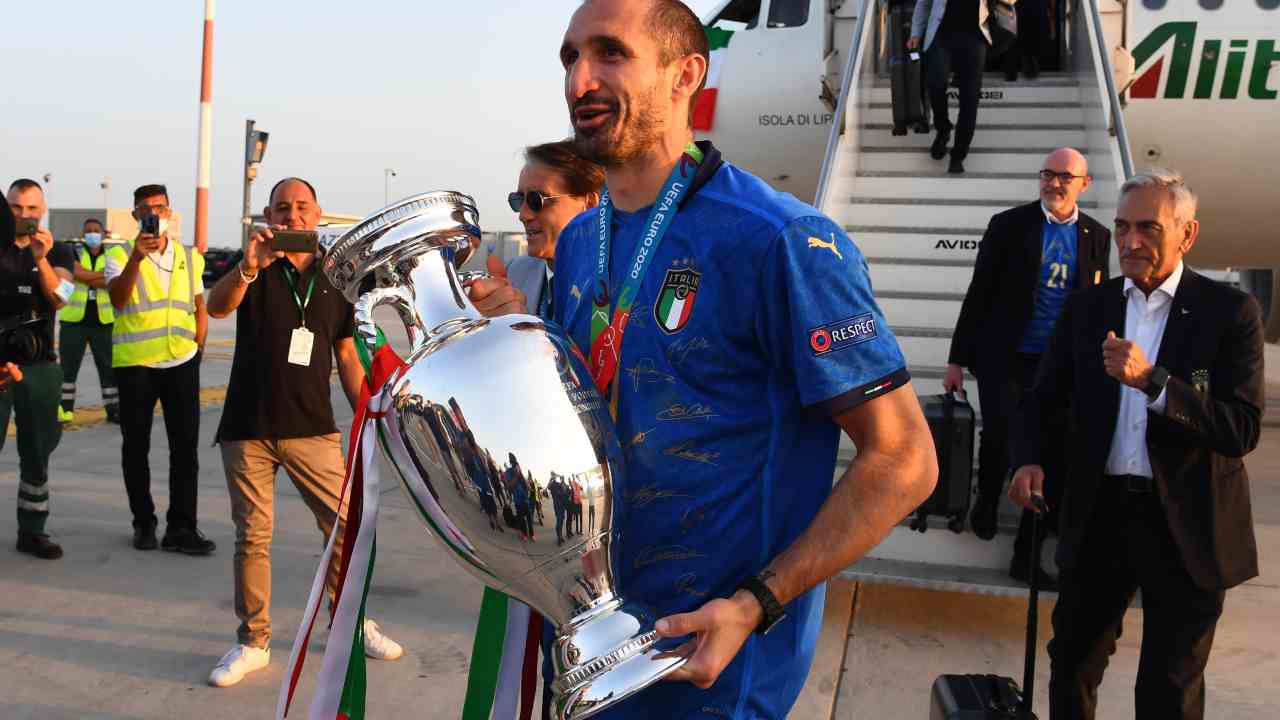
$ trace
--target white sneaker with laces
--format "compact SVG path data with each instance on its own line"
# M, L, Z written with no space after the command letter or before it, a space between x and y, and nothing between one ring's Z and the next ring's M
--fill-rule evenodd
M371 619L366 618L364 622L364 637L363 642L365 656L381 660L395 660L403 655L403 647L381 632L379 625Z
M209 677L209 684L216 687L228 687L241 681L246 674L264 668L269 664L270 654L269 648L257 648L245 645L237 645L221 658Z

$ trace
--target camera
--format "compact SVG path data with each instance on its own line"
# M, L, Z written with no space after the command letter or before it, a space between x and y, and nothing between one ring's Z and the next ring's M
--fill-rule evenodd
M143 215L139 220L140 224L140 233L155 236L159 235L159 223L160 219L158 215L152 214Z
M36 234L39 228L39 218L15 218L15 236L32 236Z
M10 318L0 321L0 364L11 363L22 365L40 362L47 356L49 349L46 339L44 323L47 319L41 318L23 320Z

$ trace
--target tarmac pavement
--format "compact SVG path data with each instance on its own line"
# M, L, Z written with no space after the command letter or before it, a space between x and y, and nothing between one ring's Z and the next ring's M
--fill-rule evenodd
M272 664L229 689L208 687L208 672L235 641L232 576L233 533L219 451L210 445L221 412L220 393L229 376L233 320L214 321L202 373L206 405L201 414L200 528L219 545L215 555L201 558L132 549L129 511L121 477L118 427L98 422L92 410L79 410L76 428L65 433L52 461L50 529L67 553L60 561L41 561L5 548L0 559L0 717L17 719L272 718L280 682L323 543L312 516L283 474L276 489ZM1024 603L1017 600L840 582L832 585L819 653L807 688L791 717L849 720L928 717L931 680L941 673L993 672L1021 678ZM395 662L369 661L368 717L458 718L482 588L427 533L396 486L383 488L378 555L369 598L370 613L407 652ZM1229 592L1208 672L1208 717L1232 720L1275 718L1280 706L1280 434L1267 428L1260 448L1248 458L1263 576ZM1141 635L1141 609L1128 614L1123 637L1102 689L1101 717L1132 719L1132 690ZM153 491L159 510L167 507L167 446L160 417L153 430ZM292 715L304 716L325 644L325 633L317 631ZM1042 604L1037 706L1046 718L1050 600ZM0 498L16 496L17 457L11 439L0 457ZM81 407L98 403L96 374L88 362L80 375ZM351 413L336 382L331 391L340 429L348 429ZM0 539L16 537L14 513L0 513Z

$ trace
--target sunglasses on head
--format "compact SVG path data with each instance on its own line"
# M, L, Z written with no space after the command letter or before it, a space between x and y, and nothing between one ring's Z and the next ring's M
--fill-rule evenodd
M530 210L535 213L541 212L545 205L548 201L567 196L567 194L555 195L547 195L537 190L530 190L523 193L518 192L511 192L508 196L508 203L513 212L519 212L523 206L527 204Z

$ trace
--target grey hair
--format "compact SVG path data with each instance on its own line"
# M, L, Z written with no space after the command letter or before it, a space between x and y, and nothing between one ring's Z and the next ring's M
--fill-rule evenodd
M1195 219L1198 205L1198 199L1181 174L1166 168L1153 167L1132 176L1122 184L1119 194L1122 199L1127 193L1138 189L1155 188L1164 190L1173 204L1175 219L1184 223Z

